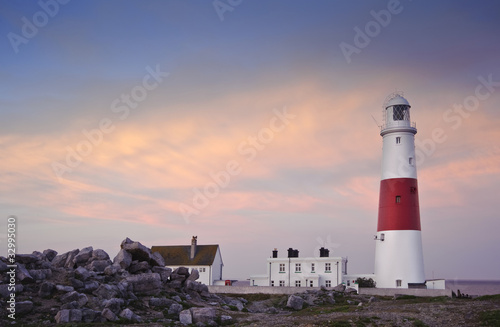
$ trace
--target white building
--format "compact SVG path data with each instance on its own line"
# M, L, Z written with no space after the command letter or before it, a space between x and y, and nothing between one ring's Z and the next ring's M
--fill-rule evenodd
M329 249L321 248L320 250L319 257L311 257L299 258L299 251L289 248L287 258L278 258L278 251L274 249L272 257L267 259L267 273L264 275L255 275L250 277L250 286L257 286L296 287L318 287L322 286L329 287L333 287L343 282L343 277L346 273L347 269L347 259L343 257L329 257Z
M222 275L223 263L219 245L197 245L197 237L193 235L191 245L163 246L154 246L151 248L152 252L159 252L165 260L165 266L173 269L173 270L179 267L188 267L190 272L194 269L197 269L199 273L199 277L198 281L206 285L212 285L218 281L222 281Z

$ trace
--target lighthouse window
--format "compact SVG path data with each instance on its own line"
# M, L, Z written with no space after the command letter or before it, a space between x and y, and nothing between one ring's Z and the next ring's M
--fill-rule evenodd
M407 106L405 105L397 105L393 106L393 120L397 121L398 120L409 120Z
M396 137L396 144L400 144L401 142L401 137Z
M396 203L401 203L401 196L397 195L399 196L396 196Z
M409 159L409 165L413 166L413 159L411 156Z

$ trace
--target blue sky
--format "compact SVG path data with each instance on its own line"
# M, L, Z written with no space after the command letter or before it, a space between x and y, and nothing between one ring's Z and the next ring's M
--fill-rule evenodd
M92 245L114 255L125 236L149 245L188 244L192 235L197 235L200 244L220 244L227 278L243 278L263 272L272 249L298 248L303 256L311 256L318 245L330 247L336 255L348 256L352 273L372 273L382 141L378 130L384 98L396 90L403 91L412 106L412 119L418 123L417 149L422 154L418 164L424 257L427 277L462 278L498 278L500 272L498 253L498 192L500 159L499 126L499 4L495 1L442 1L435 3L419 1L236 1L220 16L211 1L70 1L66 3L43 1L0 1L1 62L0 69L0 216L17 215L20 253L51 248L61 252ZM226 171L229 162L236 162L241 169L198 212L186 220L179 207L192 206L196 192L213 182L212 175ZM355 46L356 28L366 32L367 26L377 26L367 44L346 59L340 44ZM283 128L266 135L278 110L293 116ZM83 131L97 131L103 122L109 128L93 144ZM122 96L132 96L137 92L125 118L114 103L123 106ZM45 17L34 35L25 35L26 23ZM486 95L472 107L477 86L490 79L490 88L480 89ZM373 18L393 11L384 27ZM6 235L0 235L0 255L6 254ZM260 136L266 140L253 148L248 138ZM81 152L78 160L68 163L70 151ZM26 42L12 45L12 34L25 38ZM432 140L436 130L445 136L442 143ZM155 85L143 94L144 78ZM242 153L252 148L256 155L250 160ZM59 176L53 165L67 169ZM153 70L160 78L148 77ZM454 109L458 105L474 109Z

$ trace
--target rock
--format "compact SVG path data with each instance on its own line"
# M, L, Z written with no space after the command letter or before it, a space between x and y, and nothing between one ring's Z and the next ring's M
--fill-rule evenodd
M358 307L362 307L363 305L363 304L361 301L359 304L358 302Z
M119 265L115 265L113 264L109 266L107 266L104 270L104 274L108 276L112 276L114 275L121 269Z
M56 324L57 323L59 324L64 323L68 323L70 318L70 310L66 309L64 309L59 311L58 311L55 317Z
M16 254L15 258L17 263L19 264L20 263L24 265L33 264L31 263L35 263L40 260L39 259L36 255L32 254Z
M92 256L91 258L95 260L108 260L110 259L109 255L103 250L101 249L97 249L92 252Z
M132 261L132 256L130 253L123 249L121 249L118 253L113 260L113 265L119 266L119 267L123 269L127 269L130 265Z
M15 305L16 313L17 314L23 315L32 311L33 307L33 302L29 301L22 301L20 302L16 302L16 307Z
M233 323L233 318L231 316L227 315L221 315L220 318L221 325L228 325Z
M357 294L357 290L353 288L347 288L344 292L347 294Z
M336 286L331 289L336 292L341 292L341 293L345 291L346 287L344 284L340 284Z
M295 310L301 310L303 306L304 301L301 297L294 295L290 295L290 296L288 299L287 304L286 306Z
M55 318L56 322L58 323L79 322L82 320L82 311L77 309L63 309L58 312Z
M39 289L38 296L42 298L50 298L55 291L55 284L46 281L41 284Z
M168 314L171 315L177 315L183 310L183 306L181 304L177 303L172 303L174 304L171 304L168 310Z
M150 306L159 307L168 307L176 303L173 300L165 298L158 298L152 297L151 299L150 297L149 304Z
M141 317L132 312L130 309L127 308L120 312L119 316L125 319L135 322L140 322L142 321Z
M69 252L68 251L68 255L66 261L64 265L65 268L74 268L75 266L74 259L78 254L80 252L79 249L76 249Z
M189 310L191 310L193 323L209 323L214 321L216 317L216 312L215 308L207 307L194 307Z
M44 280L51 277L52 276L52 272L51 269L31 269L33 270L28 270L29 273L35 281L39 281Z
M379 300L375 297L373 295L368 301L369 303L376 302Z
M0 286L0 296L4 298L10 298L11 290L8 289L13 286L9 286L9 284L3 284L1 285ZM16 294L24 291L24 286L21 284L16 284L15 287L14 293L16 293Z
M88 269L89 270L99 272L104 272L106 268L112 264L111 260L107 259L108 260L95 260L90 263L90 264L86 266Z
M167 282L169 279L172 272L172 270L171 268L155 266L156 267L152 267L152 272L157 273L159 274L161 279L163 282Z
M132 260L145 261L149 262L152 256L151 250L139 242L135 242L127 238L121 243L121 248L126 251L132 255Z
M139 261L133 261L130 266L129 268L129 272L133 274L135 274L140 272L144 273L149 271L148 270L150 269L149 263L145 261L137 262Z
M199 273L197 269L193 269L191 272L191 273L187 279L187 280L196 281L199 277Z
M78 297L77 301L80 308L84 306L88 303L88 297L84 294L80 293L78 296Z
M115 314L119 312L124 304L124 299L112 298L108 300L104 300L102 303L102 306L111 310Z
M118 319L115 313L113 313L110 309L106 308L102 310L101 315L103 317L107 320L110 321L116 321Z
M70 286L62 285L56 285L56 289L57 291L66 292L70 292L74 291L74 287Z
M55 268L63 268L67 260L69 253L70 252L66 252L66 253L60 255L56 255L53 259L52 262L52 266ZM69 315L69 311L68 314ZM69 316L68 317L69 320Z
M66 303L61 306L60 309L78 309L79 307L79 305L77 301L73 301Z
M189 325L193 323L192 315L190 310L188 309L186 310L182 310L179 314L179 320L182 325Z
M100 313L101 312L90 309L82 309L82 321L87 323L94 322L99 316L100 318Z
M145 274L140 274L127 277L126 281L132 285L133 292L137 294L156 294L160 292L162 283L161 284L161 279L159 274L155 273L149 273Z
M0 272L4 272L10 269L8 267L7 264L0 260Z
M154 252L152 254L149 262L151 266L156 266L163 267L165 266L165 262L163 257L162 256L159 252Z
M75 278L70 278L69 280L71 284L74 288L75 289L79 289L83 288L85 284L84 283L84 282Z
M89 271L85 268L81 266L80 266L74 270L74 272L75 278L76 278L82 281L86 281L91 275Z
M186 267L179 267L173 271L173 274L180 275L186 276L183 278L187 278L189 275L189 269Z
M183 301L182 300L178 295L176 295L172 297L173 300L179 303Z
M74 265L81 266L86 264L88 260L92 257L93 250L92 246L88 246L90 247L83 248L80 252L79 250L78 254L74 256L73 261Z
M47 260L51 262L57 255L57 251L51 249L47 249L43 251L43 253L45 256Z
M356 302L351 300L347 300L346 302L350 305L356 304Z
M80 292L79 294L77 291L73 291L65 294L60 297L60 301L63 303L68 303L74 301L78 301Z
M92 292L94 295L102 299L110 299L116 297L118 294L118 289L116 285L102 284L96 289L96 290Z
M19 263L18 265L17 263L16 273L16 277L20 282L25 283L33 283L34 281L33 277L29 274L28 270L26 269L24 265Z
M89 294L93 292L99 288L100 284L96 281L91 281L84 283L83 289L81 291L85 293Z
M37 258L37 261L38 262L34 263L38 265L41 264L41 262L46 261L46 255L41 252L37 251L33 251L32 254L33 255Z

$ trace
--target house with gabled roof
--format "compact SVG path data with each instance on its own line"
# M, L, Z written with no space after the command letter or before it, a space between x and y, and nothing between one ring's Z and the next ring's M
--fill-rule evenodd
M197 245L197 236L192 237L191 245L157 246L152 246L152 252L159 252L165 260L165 266L174 269L181 267L185 267L189 268L190 272L194 269L197 269L199 273L199 277L198 281L206 285L212 285L217 281L222 280L222 274L223 264L219 244L211 245Z

